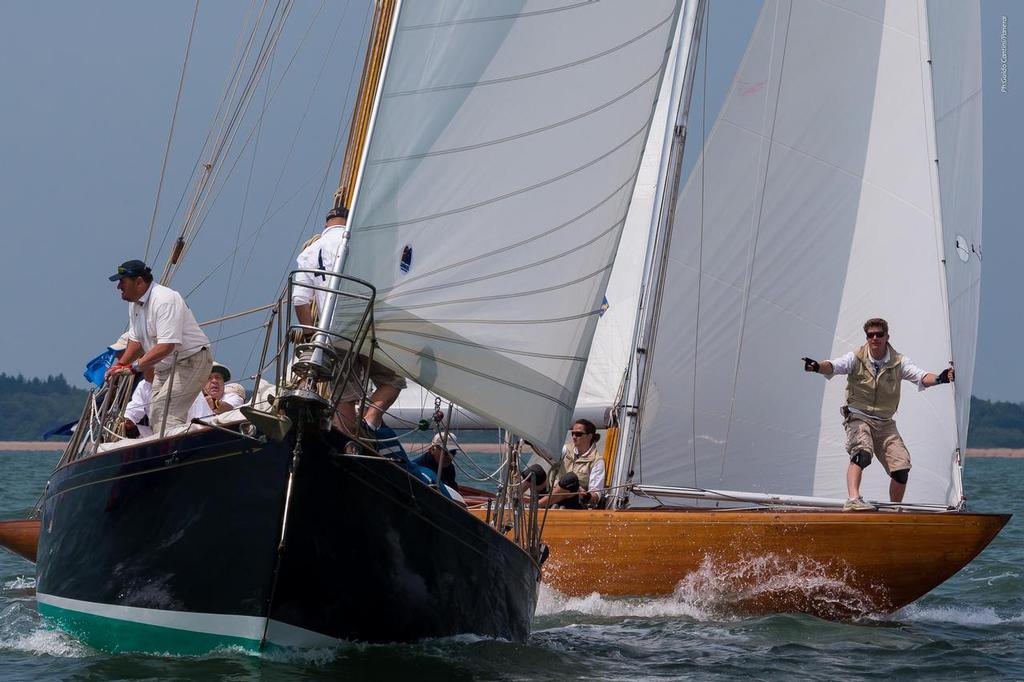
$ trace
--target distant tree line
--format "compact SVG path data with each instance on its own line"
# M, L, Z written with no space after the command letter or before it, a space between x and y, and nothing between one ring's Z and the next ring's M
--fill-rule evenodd
M87 391L69 385L62 375L30 379L0 373L0 440L39 440L45 432L59 425L77 419L81 414ZM968 446L979 448L1024 448L1024 403L1016 403L985 400L972 397Z
M1024 448L1024 403L1017 403L983 400L972 396L971 403L970 424L967 443L970 448Z
M57 426L77 419L81 414L87 394L85 390L70 386L62 375L49 376L45 379L25 379L22 375L14 376L0 373L0 440L41 440L44 433Z

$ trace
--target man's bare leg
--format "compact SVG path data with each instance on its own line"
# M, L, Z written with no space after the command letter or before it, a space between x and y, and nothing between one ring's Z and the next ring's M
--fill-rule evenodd
M859 489L861 484L863 471L857 464L850 462L847 472L848 497L852 500L860 497Z
M389 385L382 385L375 390L371 395L365 408L364 420L369 427L376 429L380 426L384 415L397 399L401 390Z
M891 502L897 503L902 502L907 486L906 484L901 484L894 479L890 479L889 494Z

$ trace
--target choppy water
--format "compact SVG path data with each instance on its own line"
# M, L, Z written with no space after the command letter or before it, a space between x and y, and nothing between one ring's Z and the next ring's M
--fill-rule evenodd
M780 680L792 678L862 680L1023 680L1024 672L1024 505L1018 492L1024 485L1024 460L980 459L968 462L965 482L975 511L1008 511L1019 514L979 558L936 591L891 616L854 622L830 622L804 615L781 615L753 618L733 617L707 610L699 592L709 586L702 582L683 584L673 598L642 600L605 599L595 596L571 600L543 590L531 639L524 645L467 636L408 645L350 646L273 658L226 649L200 658L102 654L49 627L35 612L33 565L0 550L0 680L254 680L401 679L406 680L521 679L619 679ZM31 507L58 455L49 453L0 453L0 517L15 518Z

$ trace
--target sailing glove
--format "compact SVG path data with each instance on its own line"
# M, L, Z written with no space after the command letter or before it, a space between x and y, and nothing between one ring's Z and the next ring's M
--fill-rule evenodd
M936 382L937 380L937 384L943 384L950 383L953 379L953 372L952 368L947 368L937 375Z
M804 367L805 371L810 372L818 373L820 369L820 363L808 357L803 357L802 359L806 365Z

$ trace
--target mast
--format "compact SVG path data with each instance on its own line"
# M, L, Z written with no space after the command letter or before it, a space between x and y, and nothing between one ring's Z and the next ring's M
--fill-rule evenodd
M396 14L397 0L376 0L373 21L369 35L366 55L358 93L356 107L353 113L346 150L340 173L339 184L335 194L335 206L351 207L357 176L365 151L366 141L376 95L381 78L392 25Z
M648 357L654 345L661 304L661 295L677 202L693 82L706 3L705 0L686 0L679 29L682 37L676 56L672 90L673 99L669 107L669 117L674 119L667 168L662 185L659 189L661 207L657 221L652 224L654 234L644 267L644 286L641 294L632 354L627 372L626 387L618 412L619 435L611 484L615 490L612 505L619 508L625 505L627 493L624 487L632 478L637 449L643 398L647 385Z

